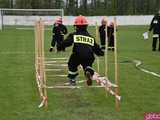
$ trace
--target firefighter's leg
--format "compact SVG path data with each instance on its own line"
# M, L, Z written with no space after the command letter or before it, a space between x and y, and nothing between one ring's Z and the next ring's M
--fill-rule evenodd
M62 46L62 41L63 43L64 37L61 35L57 37L57 51L65 51L65 47Z
M160 51L160 33L159 36L159 46L158 51Z
M112 36L111 39L111 43L112 51L114 51L114 36Z
M101 49L105 50L105 38L101 38L100 41L100 45Z
M154 34L153 37L152 47L152 51L156 51L157 40L158 38L157 34Z
M69 68L68 73L68 77L70 85L74 85L72 86L76 85L76 77L78 74L78 69L77 68L79 64L77 58L74 54L72 54L69 60L68 65L68 70Z
M93 61L94 63L94 58L91 59L91 58L87 60L84 60L81 64L83 67L85 76L87 80L87 84L88 86L92 85L92 77L94 74L94 69L92 67Z
M61 44L61 50L64 51L65 51L65 46L64 48ZM61 37L61 42L65 41L64 40L64 36Z
M111 50L112 45L111 47L112 44L111 41L111 37L109 37L108 40L108 50Z
M56 46L57 48L57 52L60 52L61 50L61 46L58 42Z
M49 51L52 52L53 50L54 45L55 47L55 39L54 34L52 37L51 46Z
M65 47L62 46L61 50L62 48L62 51L65 51Z

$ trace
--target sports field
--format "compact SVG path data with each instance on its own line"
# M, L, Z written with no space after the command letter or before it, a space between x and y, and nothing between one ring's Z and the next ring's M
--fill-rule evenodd
M148 29L148 26L124 26L122 27L118 27L117 35L118 47L118 57L120 93L122 97L122 101L120 103L120 112L115 111L114 97L109 95L107 97L103 88L95 88L73 89L48 89L48 103L49 101L48 109L38 108L40 101L35 78L34 57L34 31L32 30L15 29L15 27L8 27L3 30L5 31L0 31L0 101L0 120L143 120L144 114L146 112L160 112L160 78L154 76L143 72L135 68L135 63L129 62L136 59L142 61L141 67L153 72L160 74L160 52L151 52L151 45L152 42L150 34L150 40L146 41L143 40L142 33ZM65 53L49 53L48 50L50 46L51 35L51 31L45 31L45 53L47 57L68 57L71 52L71 48L67 48ZM114 82L114 76L113 53L111 50L108 55L109 59L109 76ZM55 78L48 78L48 84L53 85L67 81L67 78L53 77ZM100 58L101 64L101 74L104 74L104 66L103 57ZM89 27L89 32L95 37L95 31L94 27ZM81 76L76 79L80 80L85 79L81 73ZM69 31L73 31L73 27L68 27ZM96 70L96 63L94 67ZM54 72L49 74L55 74Z

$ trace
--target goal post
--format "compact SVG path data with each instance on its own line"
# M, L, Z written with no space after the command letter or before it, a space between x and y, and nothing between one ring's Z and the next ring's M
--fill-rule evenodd
M56 17L61 16L63 19L64 14L64 10L62 9L11 9L3 8L1 9L0 10L0 29L3 29L5 25L6 26L34 26L35 22L41 18L44 21L49 25L52 25L53 24L53 20L57 19L56 18Z
M0 9L0 30L2 30L3 21L2 14L2 9Z

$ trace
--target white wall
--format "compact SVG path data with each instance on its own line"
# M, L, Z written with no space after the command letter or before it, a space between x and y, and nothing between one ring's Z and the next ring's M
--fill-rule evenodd
M115 16L117 17L117 21L118 25L149 25L153 17L153 15L144 16L142 15L140 16ZM3 21L5 25L34 25L35 21L39 19L40 17L38 16L4 16L3 19L4 17ZM95 25L95 22L98 22L99 25L101 22L101 18L102 20L103 16L87 16L87 19L89 23L89 25ZM64 24L67 25L73 25L75 17L76 16L64 16L63 21L64 19ZM54 23L54 21L56 18L57 17L49 16L44 16L42 17L41 18L46 21L46 24L50 25ZM113 19L113 16L109 16L108 19L110 21L114 20Z

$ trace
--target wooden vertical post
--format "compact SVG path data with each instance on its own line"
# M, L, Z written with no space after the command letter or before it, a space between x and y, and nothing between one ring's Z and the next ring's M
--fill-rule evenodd
M105 31L105 53L104 57L105 69L105 73L104 74L106 75L104 75L107 79L108 77L108 23L107 18L105 18L106 22ZM106 86L105 88L106 92L106 96L108 96L108 91Z
M105 64L105 75L108 79L108 32L107 34L108 28L107 29L108 25L108 22L106 18L105 34L105 56L104 60Z
M47 92L46 88L47 84L46 86L46 80L45 67L45 63L44 62L45 58L43 57L45 57L44 52L44 23L40 18L40 23L39 21L40 25L40 50L41 54L40 52L41 56L40 58L41 60L41 72L43 87L43 92L45 101L44 105L45 103L45 107L47 107L48 103L47 98Z
M114 52L115 66L115 83L118 87L115 88L115 92L118 96L119 94L119 89L118 76L118 62L117 49L117 37L116 30L117 28L116 17L114 17ZM119 111L119 99L118 101L115 97L115 106L117 111Z
M36 79L38 84L39 92L41 97L44 102L45 107L47 107L48 102L47 99L46 81L45 69L44 56L45 58L44 51L44 23L40 18L40 20L36 22L35 29L35 59L36 75Z
M98 38L98 26L96 21L95 28L96 32L96 36L95 39L96 37L96 42L99 43ZM100 73L100 66L99 68L100 62L98 57L96 58L97 66L97 72Z
M39 93L41 98L43 98L43 93L41 85L40 70L40 61L39 56L40 58L39 49L39 41L40 37L39 32L39 22L36 22L35 25L35 62L36 76L36 80L38 87Z

